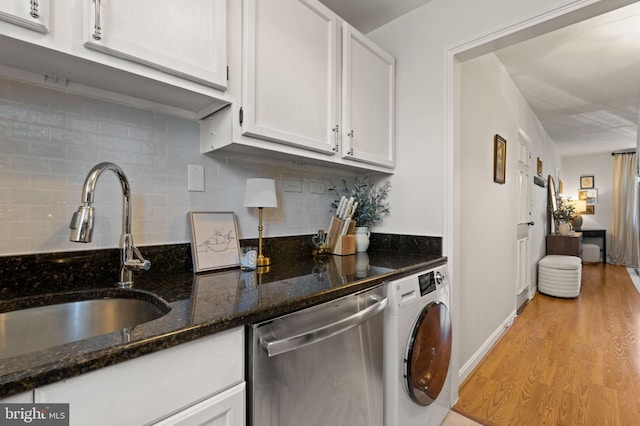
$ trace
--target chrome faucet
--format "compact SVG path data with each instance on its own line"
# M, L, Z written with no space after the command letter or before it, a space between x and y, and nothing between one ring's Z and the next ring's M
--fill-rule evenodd
M92 241L94 218L94 212L93 203L95 186L100 175L106 170L111 170L118 176L122 189L122 233L120 241L121 256L120 257L121 263L120 280L117 286L129 288L133 286L133 270L149 270L151 266L150 260L145 260L139 251L134 245L131 230L131 202L130 198L131 192L129 182L122 169L114 163L108 162L103 162L94 166L89 172L85 180L82 192L82 204L73 215L70 225L70 241L87 243Z

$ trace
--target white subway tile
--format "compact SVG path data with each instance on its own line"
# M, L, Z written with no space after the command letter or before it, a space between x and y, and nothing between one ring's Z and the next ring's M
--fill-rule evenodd
M30 173L30 188L35 189L42 189L59 191L60 190L67 190L67 180L66 176L46 174ZM50 196L51 195L52 191L49 191Z
M49 191L41 189L26 189L23 188L19 189L11 189L11 204L15 205L19 205L36 206L40 208L49 204Z
M27 173L50 173L50 159L43 157L28 156L16 155L17 156L12 156L10 161L11 169L16 172Z
M19 140L11 139L7 137L0 137L0 151L4 154L18 154L29 155L29 142L25 140Z
M127 125L124 125L112 122L108 122L100 121L99 124L99 132L105 134L120 137L127 137L129 133L129 129Z
M99 132L99 123L97 120L87 119L80 115L68 114L67 117L67 129L85 132Z
M63 128L66 126L66 114L58 112L37 110L31 110L31 122L39 125Z
M0 169L0 186L6 188L19 188L23 187L25 188L29 186L29 173L7 171Z
M0 118L19 121L28 122L30 113L29 109L22 106L18 104L12 102L0 101Z

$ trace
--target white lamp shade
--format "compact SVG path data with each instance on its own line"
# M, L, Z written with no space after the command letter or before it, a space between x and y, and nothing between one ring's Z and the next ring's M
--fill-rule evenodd
M244 207L278 207L276 193L275 180L271 179L257 178L247 179L246 184L244 203Z

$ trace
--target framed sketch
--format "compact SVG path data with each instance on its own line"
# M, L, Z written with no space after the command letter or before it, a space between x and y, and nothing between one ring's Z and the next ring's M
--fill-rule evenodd
M239 243L235 216L233 212L188 212L192 237L191 246L194 268L194 272L198 272L223 268L238 266L240 262L239 249Z
M494 137L494 182L504 184L506 179L506 140L497 134Z
M587 206L592 206L597 204L597 189L591 189L587 190L579 190L578 193L578 200L582 200L586 202Z
M580 179L580 189L593 189L594 187L594 177L595 176L592 175L588 176L581 176Z

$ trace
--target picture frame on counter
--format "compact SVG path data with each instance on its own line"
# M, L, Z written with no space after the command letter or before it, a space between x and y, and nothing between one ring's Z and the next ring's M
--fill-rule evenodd
M505 139L500 136L497 133L494 137L494 182L501 184L504 184L506 180L506 155L507 143Z
M234 212L189 212L188 216L191 230L191 248L194 272L200 272L240 266L240 251L236 220Z
M595 187L594 184L594 178L593 174L588 176L581 176L580 179L580 189L592 189Z

